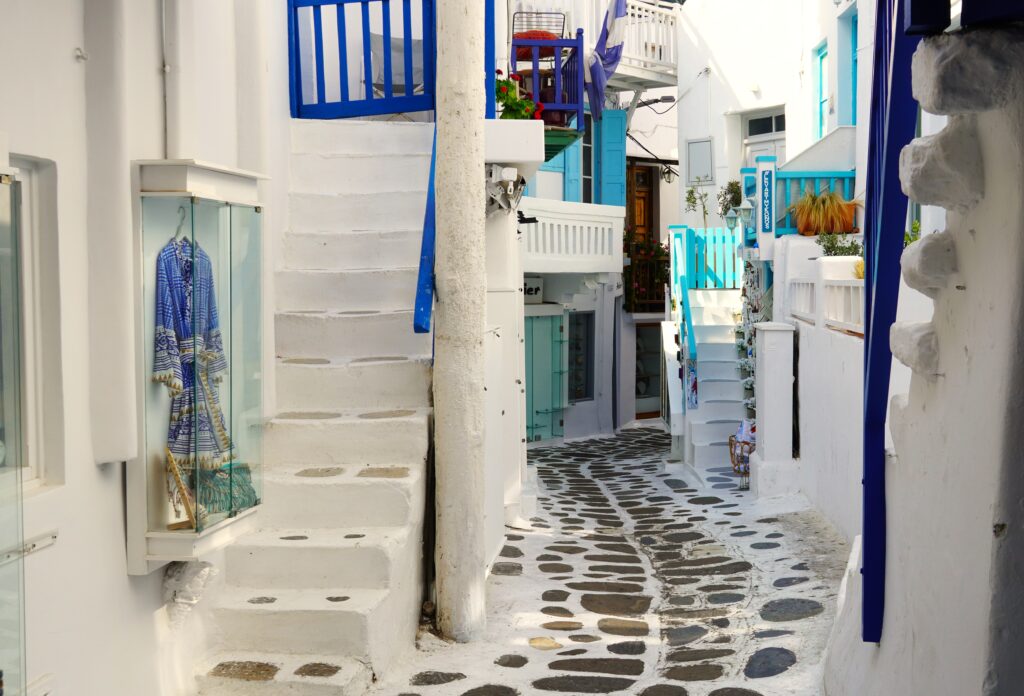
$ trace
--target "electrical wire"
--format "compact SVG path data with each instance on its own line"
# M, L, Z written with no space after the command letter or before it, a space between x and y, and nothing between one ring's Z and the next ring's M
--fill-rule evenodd
M627 137L635 143L653 158L654 158L656 162L671 172L675 176L679 177L679 172L673 168L669 163L659 157L634 136L631 133L627 132Z

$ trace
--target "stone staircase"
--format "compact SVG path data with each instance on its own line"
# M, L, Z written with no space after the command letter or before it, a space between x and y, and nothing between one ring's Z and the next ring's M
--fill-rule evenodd
M259 513L260 530L235 542L225 550L225 585L212 610L214 654L197 679L201 696L347 696L363 693L374 677L413 648L422 598L422 534L430 415L430 337L412 333L412 311L432 135L431 125L361 121L293 121L289 229L283 241L276 284L277 415L265 431L264 505Z
M687 461L703 478L709 469L730 465L728 438L736 432L742 419L746 417L740 362L741 357L736 344L738 317L742 302L740 290L689 290L689 300L692 313L696 347L699 408L687 411Z

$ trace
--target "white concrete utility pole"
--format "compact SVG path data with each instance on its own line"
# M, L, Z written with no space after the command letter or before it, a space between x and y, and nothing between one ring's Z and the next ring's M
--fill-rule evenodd
M485 624L484 457L484 338L486 305L484 147L485 93L484 54L484 3L479 0L438 0L436 12L437 36L453 39L437 41L436 121L437 133L436 172L436 302L434 386L436 493L436 601L438 626L443 636L463 643L479 636Z

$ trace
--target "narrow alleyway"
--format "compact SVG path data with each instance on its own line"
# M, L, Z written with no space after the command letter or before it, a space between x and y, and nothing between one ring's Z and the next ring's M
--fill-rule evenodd
M528 530L508 530L505 547L490 579L487 636L470 645L447 644L428 634L421 635L419 652L410 663L392 672L372 692L381 695L505 696L544 693L624 693L651 696L732 696L817 695L823 652L835 611L836 596L848 549L815 512L779 512L794 501L774 501L774 508L756 503L749 492L739 491L730 469L715 473L705 490L664 469L669 437L656 429L635 429L613 437L530 451L540 482L538 513Z

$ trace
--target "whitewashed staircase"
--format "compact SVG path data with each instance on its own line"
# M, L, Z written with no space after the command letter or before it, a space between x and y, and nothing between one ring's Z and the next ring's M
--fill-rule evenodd
M710 468L729 465L728 438L735 433L746 412L736 331L742 300L740 290L689 290L689 300L692 313L696 347L698 390L698 408L686 411L687 461L703 477Z
M412 333L412 311L432 136L431 125L358 121L292 122L290 221L277 278L276 346L278 415L265 431L265 488L259 531L241 539L225 550L225 588L212 611L217 652L198 676L201 696L348 696L364 692L372 678L413 648L422 595L422 536L430 410L430 337Z

